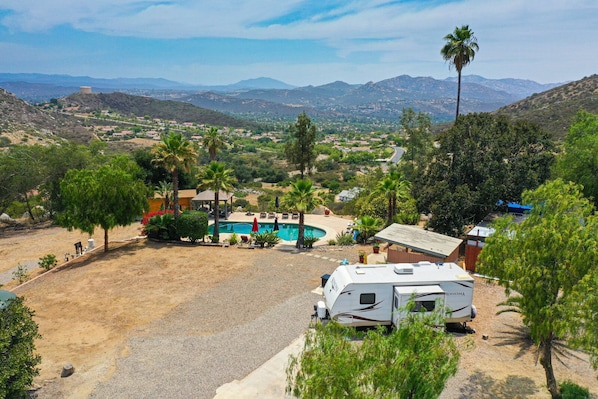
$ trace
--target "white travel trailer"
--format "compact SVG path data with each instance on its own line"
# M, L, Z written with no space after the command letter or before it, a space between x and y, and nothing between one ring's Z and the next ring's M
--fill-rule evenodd
M465 324L475 317L476 310L472 303L474 280L463 268L454 263L439 263L421 262L416 263L382 264L370 265L360 264L339 266L328 279L323 288L323 301L319 301L315 307L317 318L324 320L335 320L342 324L352 326L398 325L405 312L404 307L413 295L416 307L411 311L432 311L441 302L446 310L446 323L460 323L467 331L472 332Z

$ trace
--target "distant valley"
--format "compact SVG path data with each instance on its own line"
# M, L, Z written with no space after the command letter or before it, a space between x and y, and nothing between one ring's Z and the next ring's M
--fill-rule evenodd
M319 86L296 87L268 78L252 79L225 86L197 86L161 79L101 79L60 75L26 74L0 74L0 87L31 103L35 103L64 97L79 91L79 86L91 86L94 93L120 92L151 97L158 99L179 101L259 122L267 122L293 119L304 110L316 121L328 122L333 120L372 125L391 125L396 124L402 108L410 107L417 111L428 113L434 122L450 121L454 116L457 87L456 78L439 80L428 77L413 77L403 75L381 81L362 84L349 84L341 81ZM540 84L529 80L511 79L493 80L474 75L463 76L461 107L463 113L476 112L489 112L527 97L553 88L561 84Z

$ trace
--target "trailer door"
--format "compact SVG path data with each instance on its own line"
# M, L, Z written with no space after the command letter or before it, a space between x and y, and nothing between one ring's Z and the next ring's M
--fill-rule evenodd
M445 293L440 286L437 285L427 286L394 286L393 304L392 308L393 310L392 319L393 325L397 326L403 318L407 315L406 305L412 298L415 302L415 306L411 313L424 313L433 311L440 306L440 310L444 309L444 303Z

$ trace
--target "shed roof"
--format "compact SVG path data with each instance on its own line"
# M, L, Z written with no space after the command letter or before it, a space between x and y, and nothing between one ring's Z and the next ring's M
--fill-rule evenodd
M428 254L436 257L445 258L449 255L462 244L462 240L457 238L452 237L433 232L416 227L394 223L375 235L376 239L409 248L421 253Z

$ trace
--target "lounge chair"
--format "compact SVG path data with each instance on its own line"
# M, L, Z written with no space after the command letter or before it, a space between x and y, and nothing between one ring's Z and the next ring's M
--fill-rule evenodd
M299 217L299 213L297 212L293 212L292 215L292 219L298 219Z
M282 219L288 219L289 217L289 216L288 212L283 212L282 215Z
M260 218L265 218L266 216L266 212L260 212Z
M269 212L268 214L268 218L274 218L276 217L276 213L274 212Z

